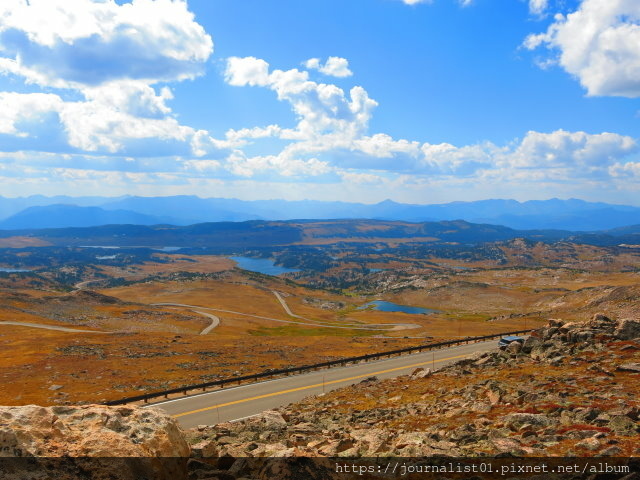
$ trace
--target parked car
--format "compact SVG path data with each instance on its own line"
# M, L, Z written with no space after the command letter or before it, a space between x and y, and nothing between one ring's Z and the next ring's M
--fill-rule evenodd
M508 345L514 342L524 343L525 339L523 337L517 336L507 336L501 338L498 343L498 347L501 349L505 349Z

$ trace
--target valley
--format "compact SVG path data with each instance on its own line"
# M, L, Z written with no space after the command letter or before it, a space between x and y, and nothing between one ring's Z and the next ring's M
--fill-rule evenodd
M137 237L109 244L101 233L77 240L78 246L21 246L0 249L0 390L0 401L8 405L100 402L192 384L458 338L540 327L549 317L583 321L602 309L619 316L637 316L640 272L640 249L635 247L602 246L566 241L539 241L523 238L470 243L448 241L464 233L443 227L341 221L303 224L304 234L290 236L288 245L275 225L271 227L280 244L268 246L237 235L229 237L229 225L192 226L190 242L204 246L163 248L180 242ZM44 232L37 239L70 238L71 231ZM429 229L447 237L425 241L420 232ZM501 229L471 226L471 231L494 232ZM365 231L368 241L357 241Z

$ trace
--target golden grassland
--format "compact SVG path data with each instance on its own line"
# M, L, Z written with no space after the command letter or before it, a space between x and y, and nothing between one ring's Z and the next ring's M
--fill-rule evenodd
M419 287L382 290L375 298L350 291L341 294L307 288L276 278L251 275L232 269L234 262L224 257L157 254L163 261L120 268L100 266L103 274L149 281L100 290L107 298L87 296L87 292L63 293L32 287L23 279L12 285L7 278L0 286L0 320L99 330L106 334L72 333L0 324L0 404L97 402L239 375L455 338L538 327L550 317L581 320L600 310L620 315L637 313L640 274L620 268L639 262L636 255L624 253L594 270L547 266L521 268L515 252L512 264L498 267L489 261L467 262L431 258L441 271L422 281ZM429 316L357 310L358 306L376 298L440 311ZM603 253L594 246L577 251L558 252L534 245L533 252L545 262L571 257L571 262L600 262ZM198 335L212 321L188 307L152 306L156 303L178 303L213 309L205 311L219 317L222 323L208 335ZM187 280L158 280L159 275L187 272L217 275ZM385 331L360 329L372 324L415 324L419 328ZM375 257L371 268L406 268L408 262ZM310 322L288 315L272 291L280 292L293 313ZM463 266L472 270L446 269ZM325 328L326 324L348 328Z
M16 236L0 238L0 248L14 248L37 247L47 246L51 245L51 243L39 238L32 237Z

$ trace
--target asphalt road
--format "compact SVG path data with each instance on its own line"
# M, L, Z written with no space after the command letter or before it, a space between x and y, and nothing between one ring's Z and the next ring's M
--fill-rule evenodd
M429 368L437 368L456 361L476 352L488 351L497 348L497 339L486 342L476 343L422 353L409 355L338 368L328 369L247 385L229 388L154 404L152 406L160 408L177 418L180 424L186 429L203 424L207 425L236 420L256 415L263 411L286 405L304 398L360 382L368 377L375 376L380 379L409 374L418 367Z

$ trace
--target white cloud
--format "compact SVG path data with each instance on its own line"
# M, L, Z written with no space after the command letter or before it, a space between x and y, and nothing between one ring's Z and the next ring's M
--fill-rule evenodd
M353 72L349 68L349 64L348 60L344 58L331 56L327 60L323 65L319 58L312 58L304 62L304 66L308 69L316 70L326 75L342 78L352 76Z
M62 100L59 96L52 94L35 93L31 94L23 94L11 92L0 92L0 133L24 137L28 136L29 132L22 129L20 125L25 122L31 122L36 121L42 116L53 111L59 110L63 104Z
M502 147L489 142L458 147L447 143L433 144L394 138L384 133L367 134L372 113L377 104L362 87L353 87L348 95L335 85L314 82L309 79L308 72L295 69L270 71L267 63L252 57L244 59L234 58L227 63L226 80L236 86L262 86L275 92L279 100L289 102L298 119L296 129L285 129L275 125L264 128L232 130L227 133L227 141L235 147L244 147L248 142L257 141L261 138L277 138L290 141L277 155L252 157L235 156L230 169L237 174L248 176L267 169L302 172L308 175L325 175L330 167L337 173L357 169L398 174L412 172L416 175L475 177L508 173L514 178L534 180L545 179L556 182L580 178L609 177L609 168L617 162L638 152L637 142L633 138L613 133L593 134L560 130L548 133L528 132L522 140ZM311 168L309 162L318 158L324 168Z
M34 149L49 149L48 139L38 140L43 131L56 132L60 138L66 137L68 150L99 151L153 156L163 151L202 156L225 147L225 143L211 138L208 134L180 124L174 116L168 103L174 96L167 86L156 86L158 82L183 80L198 75L213 51L213 43L210 37L194 19L185 0L135 0L120 4L113 0L4 0L0 5L0 72L21 77L27 82L66 91L59 94L49 93L17 94L1 91L0 133L33 139L31 144L24 141L21 145Z
M254 86L266 86L269 82L269 65L266 61L252 57L246 57L242 58L236 57L231 57L227 59L227 65L225 73L225 79L230 85L237 86L243 86L247 85Z
M558 52L558 63L569 73L577 77L590 96L619 96L633 98L640 97L640 3L636 0L584 0L576 11L565 16L557 14L554 22L545 33L528 36L524 43L525 47L532 50L542 46Z
M536 15L542 15L547 9L549 5L548 4L548 0L529 0L529 10L531 14Z
M113 0L4 0L0 6L0 71L23 76L29 81L45 86L62 87L94 86L121 79L137 79L147 83L192 78L201 72L203 62L207 61L213 50L213 42L200 25L196 23L184 0L136 0L120 5Z
M516 150L508 157L512 166L531 168L556 168L568 166L576 169L608 167L617 159L630 155L638 150L638 145L633 138L612 133L590 134L583 132L568 132L561 129L551 133L528 132Z

